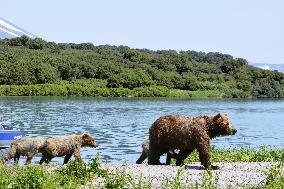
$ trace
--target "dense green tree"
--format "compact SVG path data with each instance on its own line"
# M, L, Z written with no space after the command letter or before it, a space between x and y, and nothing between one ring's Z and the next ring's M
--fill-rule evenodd
M190 74L184 74L183 79L184 77L185 82L184 84L184 88L182 89L193 91L200 89L200 87L199 83L197 79L194 75Z
M218 53L208 53L192 51L183 51L179 52L172 50L164 50L154 51L146 49L134 49L124 46L115 46L105 45L95 46L91 43L83 43L79 44L71 43L61 43L47 42L39 38L31 39L23 35L22 37L11 39L0 40L0 85L0 94L11 95L71 95L94 96L169 96L170 91L174 90L178 91L183 90L187 90L187 92L181 92L187 96L198 94L210 94L207 96L221 96L231 98L249 98L253 97L262 98L272 97L273 98L284 98L284 74L279 72L259 69L248 65L245 59L235 59L230 55Z
M46 43L43 39L39 38L36 38L32 40L29 40L27 44L28 46L28 48L36 50L42 50L44 47Z
M9 46L26 46L28 45L29 41L33 40L32 39L24 35L23 36L14 38L8 40L7 43Z
M207 63L212 64L221 63L227 60L233 60L233 56L227 54L223 54L216 52L211 52L207 53L203 52L189 51L181 51L181 54L185 54L188 55L194 60L201 63Z
M71 46L72 49L83 50L95 50L96 49L94 45L91 43L84 43L76 44L72 43Z
M122 87L132 89L140 87L147 87L152 86L150 85L154 83L153 82L144 72L140 71L137 72L133 70L129 69L130 70L123 70L123 72L116 76L114 76L109 79L108 78L108 82L107 86L112 88L113 87Z
M59 74L56 69L49 64L44 63L40 63L35 67L35 71L34 71L37 82L35 83L41 84L50 83L54 83L60 80Z
M240 70L240 68L246 65L248 63L243 59L237 59L235 60L227 60L222 63L220 67L223 73L230 74L236 73L236 72Z

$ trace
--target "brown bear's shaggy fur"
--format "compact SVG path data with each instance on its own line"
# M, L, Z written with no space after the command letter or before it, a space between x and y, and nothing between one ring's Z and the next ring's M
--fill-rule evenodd
M50 162L52 158L65 156L64 160L64 164L66 164L69 160L74 153L74 155L75 159L80 162L83 163L83 161L81 157L80 152L81 147L97 147L97 145L93 137L87 133L83 133L85 134L79 135L59 136L50 138L46 140L44 144L40 147L39 152L42 153L42 157L40 161L40 165L44 162L48 163Z
M177 115L171 115L163 116L157 119L152 125L149 129L149 135L150 143L149 150L148 163L153 165L160 164L159 157L170 150L179 149L181 150L179 154L181 157L186 158L195 148L199 153L199 157L202 165L206 168L211 167L210 158L210 139L218 136L233 135L238 131L233 127L227 115L225 114L219 114L212 116L207 116L189 117ZM177 164L180 164L181 162L177 160ZM218 168L213 166L212 166L212 168Z
M138 164L144 163L142 162L148 157L149 153L149 143L150 143L149 139L146 139L142 145L142 153L139 158L136 162ZM179 155L175 153L174 150L169 150L171 151L167 152L166 165L170 165L171 159L172 158L177 159L181 159L177 156ZM182 162L183 164L183 159Z
M17 163L21 155L22 156L27 156L27 160L26 160L25 164L30 164L32 159L35 154L37 154L40 147L45 141L45 139L43 138L22 138L12 142L5 157L4 158L5 161L7 161L10 159L14 158L14 162Z

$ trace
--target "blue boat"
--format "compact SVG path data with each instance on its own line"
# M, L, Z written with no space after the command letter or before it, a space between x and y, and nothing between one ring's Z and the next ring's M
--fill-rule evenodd
M13 141L17 139L19 139L25 136L26 135L22 132L17 130L13 130L11 124L0 124L0 149L4 148L8 148Z

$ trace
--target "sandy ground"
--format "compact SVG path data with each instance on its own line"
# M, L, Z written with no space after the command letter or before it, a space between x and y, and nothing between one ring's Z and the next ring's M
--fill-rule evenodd
M242 188L246 186L260 186L264 184L266 180L266 174L271 164L266 162L249 163L239 162L233 163L216 163L213 165L218 165L221 169L212 171L212 176L210 180L216 184L219 188ZM121 164L102 164L102 167L107 168L113 173L118 171L132 174L136 178L137 182L140 179L146 180L150 182L153 188L168 188L164 185L168 179L168 181L173 180L177 175L178 171L180 167L172 165L163 165L155 166L143 164L140 165L134 164L125 165ZM197 182L199 185L205 180L206 174L209 179L208 173L202 167L199 163L193 163L185 166L184 172L180 175L180 180L188 185L193 184L193 187ZM99 178L93 180L93 185L98 186L103 186L103 180Z

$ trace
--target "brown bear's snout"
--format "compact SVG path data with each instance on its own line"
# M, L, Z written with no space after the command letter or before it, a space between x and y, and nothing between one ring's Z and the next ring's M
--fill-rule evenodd
M236 134L237 130L235 129L232 130L232 135Z
M89 146L94 148L98 147L98 146L95 140L93 140L90 144L89 142Z
M98 147L98 146L95 141L90 142L92 141L90 141L86 143L85 146L88 146L94 148Z

